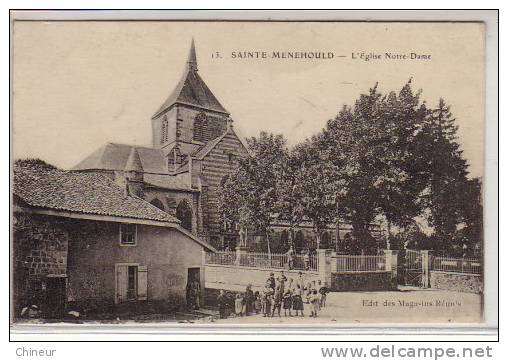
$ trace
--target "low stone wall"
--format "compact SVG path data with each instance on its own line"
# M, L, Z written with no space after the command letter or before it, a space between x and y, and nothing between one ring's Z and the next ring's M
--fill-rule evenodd
M393 278L391 272L363 272L359 273L332 273L331 291L374 291L397 290L397 282L396 278Z
M438 271L430 271L430 284L431 288L455 291L459 292L476 293L482 293L483 289L483 283L481 275L472 274L464 273L458 273Z
M264 288L266 281L273 271L275 278L281 275L281 269L264 269L252 267L243 267L231 265L205 265L205 272L206 276L205 283L205 287L211 289L223 289L229 291L235 291L237 292L244 291L247 285L251 284L254 291L260 291ZM319 272L301 271L304 277L305 282L310 282L320 279ZM295 282L299 275L297 270L283 270L285 275L288 279L292 278Z

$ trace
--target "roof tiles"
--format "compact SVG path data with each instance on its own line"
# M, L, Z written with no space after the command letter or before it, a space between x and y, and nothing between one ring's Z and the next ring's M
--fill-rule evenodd
M123 217L164 222L179 223L177 219L153 206L140 198L126 194L124 189L105 176L91 173L80 173L33 166L28 167L14 166L14 193L30 206L50 209L99 215Z

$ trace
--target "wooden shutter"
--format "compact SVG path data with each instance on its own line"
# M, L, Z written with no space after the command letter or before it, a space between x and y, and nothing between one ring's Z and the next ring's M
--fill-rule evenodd
M116 303L126 302L127 298L128 267L123 265L117 265L116 268Z
M137 286L138 293L137 298L142 301L143 300L147 300L147 266L140 266L142 265L138 266L138 288Z

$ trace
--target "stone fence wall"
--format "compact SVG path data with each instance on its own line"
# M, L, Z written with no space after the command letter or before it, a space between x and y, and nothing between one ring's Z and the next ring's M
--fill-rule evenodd
M269 277L272 271L277 279L281 274L281 269L264 269L252 267L247 267L231 265L205 265L205 287L209 289L222 289L230 291L244 291L247 285L251 283L253 291L260 291L265 287L266 281ZM319 272L287 270L282 270L288 279L292 279L296 282L299 276L301 271L305 282L311 282L315 280L321 279Z
M342 291L382 291L397 290L397 277L393 278L391 272L362 272L360 273L332 273L331 291L339 292Z
M477 274L436 271L430 271L430 286L431 288L461 292L476 293L483 293L483 284L481 275Z

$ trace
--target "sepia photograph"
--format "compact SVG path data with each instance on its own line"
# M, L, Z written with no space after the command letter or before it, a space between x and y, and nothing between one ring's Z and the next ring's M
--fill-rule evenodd
M485 264L484 209L485 154L485 24L479 22L215 21L13 21L11 26L11 327L46 325L134 326L186 324L222 327L333 326L376 324L470 326L484 323Z

